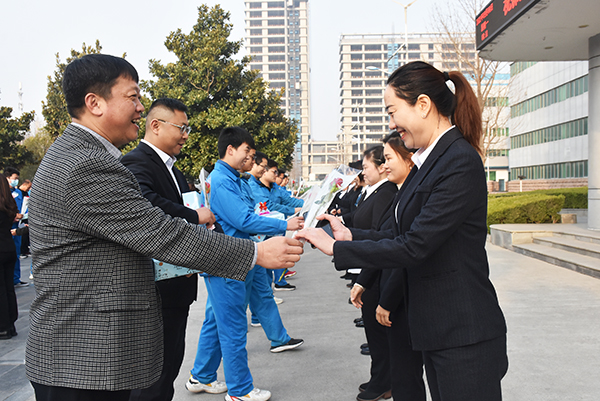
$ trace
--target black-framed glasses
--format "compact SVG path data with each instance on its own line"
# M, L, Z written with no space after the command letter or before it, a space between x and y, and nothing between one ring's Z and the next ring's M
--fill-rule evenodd
M171 125L180 129L181 136L187 133L189 135L191 131L192 128L190 126L182 125L178 125L161 119L157 119L157 121Z

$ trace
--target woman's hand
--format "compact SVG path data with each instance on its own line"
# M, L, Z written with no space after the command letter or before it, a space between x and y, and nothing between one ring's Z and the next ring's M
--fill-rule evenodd
M362 295L364 291L364 289L361 285L356 284L352 287L351 292L350 299L353 305L357 308L361 308L363 305L362 299Z
M378 305L376 309L376 318L378 322L382 325L386 327L391 327L392 323L389 319L390 315L390 311L387 310Z
M287 221L287 230L290 231L294 231L302 229L304 226L304 218L299 216L300 217L295 217Z
M333 244L336 242L333 238L320 228L308 228L297 232L294 237L296 239L303 239L307 241L327 255L332 256L333 254Z
M336 240L341 241L352 241L352 235L350 230L342 224L340 220L336 217L332 215L322 214L324 215L317 216L317 220L328 220L331 226L332 231Z

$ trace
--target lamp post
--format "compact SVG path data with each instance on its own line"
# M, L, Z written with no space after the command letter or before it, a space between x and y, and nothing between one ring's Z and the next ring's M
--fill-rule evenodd
M406 5L403 4L395 0L391 0L400 5L404 8L405 26L405 45L404 43L405 51L405 63L409 62L408 61L408 49L407 18L407 13L408 7L409 7L417 1L418 0L414 0L410 3Z

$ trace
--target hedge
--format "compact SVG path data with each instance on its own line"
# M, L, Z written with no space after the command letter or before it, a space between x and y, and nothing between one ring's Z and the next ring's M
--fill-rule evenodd
M489 199L503 198L523 196L528 196L534 194L557 195L563 195L565 198L565 203L563 208L572 209L588 209L588 187L578 187L576 188L566 188L554 189L540 190L525 192L514 192L489 195Z
M523 193L518 196L500 196L490 197L488 201L488 216L487 220L488 232L490 224L510 224L543 223L558 222L560 218L558 214L565 204L565 197L563 194L557 195L549 195L542 193L535 193L539 191Z

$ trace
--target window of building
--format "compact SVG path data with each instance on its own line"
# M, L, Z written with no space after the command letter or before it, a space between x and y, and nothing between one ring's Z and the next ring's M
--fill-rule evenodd
M260 64L251 64L251 66L250 66L252 70L262 70L262 65Z
M575 120L525 133L511 137L511 148L514 149L541 144L542 143L550 142L586 135L588 135L588 120L587 117ZM506 129L506 134L508 133L508 129Z
M261 53L262 51L262 47L251 47L250 49L250 53Z
M588 91L588 76L586 75L582 77L564 84L527 100L511 106L511 117L517 117L551 105L582 94Z
M471 43L464 43L462 44L461 45L461 49L464 50L475 50L475 44Z
M250 11L249 14L250 18L261 18L262 16L262 11Z
M250 44L252 45L261 44L263 43L263 39L261 38L251 38L250 40Z
M278 62L285 61L285 55L269 55L269 59L268 57L269 62Z
M429 59L433 59L434 57L434 53L429 53L428 55Z
M382 49L380 44L372 44L368 45L365 45L365 51L381 51Z
M262 20L250 20L250 26L253 27L262 26Z
M286 87L284 82L270 82L269 85L270 88L277 89Z
M362 78L363 74L362 72L353 72L355 71L351 72L351 77L354 78Z
M366 77L381 77L382 73L381 71L366 71L365 74Z
M363 56L362 54L351 54L351 60L362 60Z
M352 87L362 87L363 85L363 81L352 81L351 84Z
M270 74L269 75L269 79L272 80L281 80L285 79L285 73L272 73Z
M268 48L268 52L271 53L284 53L285 51L285 46L269 46Z
M370 63L365 63L365 68L374 67L379 69L383 68L383 65L381 63L377 63L369 62Z
M373 117L367 116L366 118L366 122L369 123L382 123L383 121L382 117Z
M364 86L369 87L383 87L385 86L385 82L384 81L376 80L369 80L364 82L367 84Z
M285 38L283 37L271 37L269 38L268 39L268 44L281 44L285 43Z
M250 35L253 36L258 36L262 35L262 29L251 29L250 31Z
M383 112L381 108L379 107L367 107L365 110L367 114L379 114Z
M365 60L380 60L383 58L381 53L374 53L370 54L368 53L366 54L365 55Z
M583 178L588 177L588 160L584 160L580 161L568 162L533 166L516 168L512 168L510 172L510 180L517 180L519 176L524 176L528 179L552 179L575 178Z
M381 105L382 103L382 99L380 98L369 98L371 99L366 99L366 104L369 105Z
M420 50L420 44L410 43L408 44L408 48L409 52L411 50Z
M430 43L429 45L428 43L428 50L434 50L434 44Z
M262 8L262 3L260 2L250 2L249 4L249 8L251 9L255 9Z
M284 17L285 15L285 14L284 10L269 10L268 13L268 17Z
M365 91L365 95L368 96L382 96L382 90L380 89L369 89Z
M351 93L352 96L362 96L363 94L363 90L352 90Z
M262 62L263 60L263 56L253 56L252 58L252 62Z
M267 5L268 8L284 8L284 2L268 2Z
M382 128L382 126L378 125L366 125L365 128L367 132L379 132L383 131Z
M362 63L351 63L351 69L355 70L356 69L362 69L363 65Z
M362 45L351 45L350 50L352 52L358 51L362 51Z
M409 59L412 60L416 60L420 59L420 53L409 53L408 56Z
M284 71L285 69L285 64L270 64L269 67L269 71Z
M274 19L272 20L268 20L268 26L283 26L284 24L284 20L282 19Z
M285 28L270 28L272 29L268 29L268 34L269 36L274 35L284 35L285 33Z

